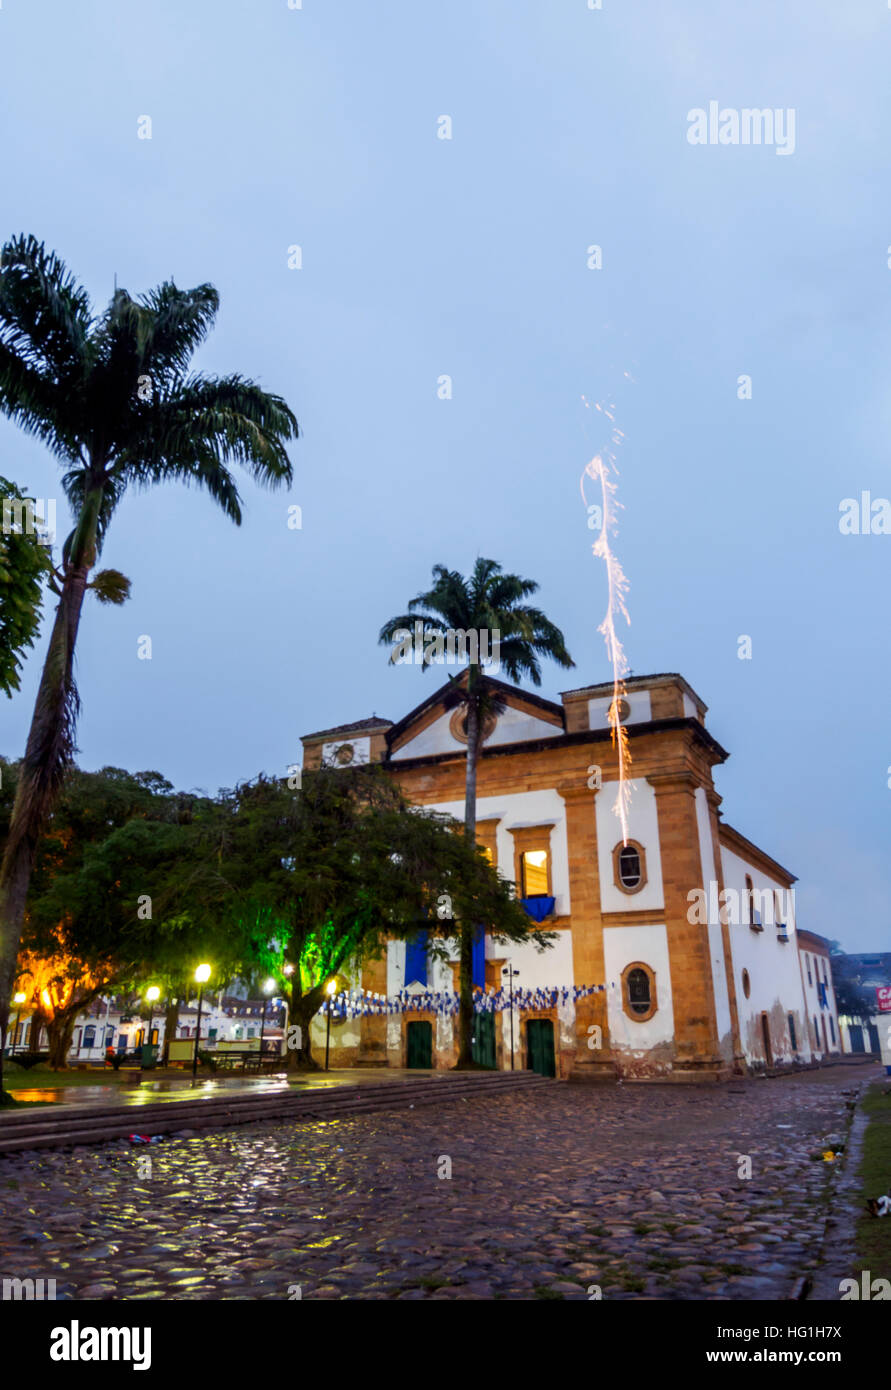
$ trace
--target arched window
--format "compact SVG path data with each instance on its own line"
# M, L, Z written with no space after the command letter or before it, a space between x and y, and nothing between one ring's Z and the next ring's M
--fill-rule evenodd
M614 847L613 855L614 883L625 894L633 894L642 890L646 883L646 860L644 848L638 842L630 840L626 843L621 842Z
M636 1022L646 1021L654 1015L657 1009L655 974L649 966L642 962L633 962L625 968L622 977L622 987L623 1007L626 1014Z
M748 970L744 968L742 972L742 986L744 995L747 1000L750 996L751 988L750 976Z

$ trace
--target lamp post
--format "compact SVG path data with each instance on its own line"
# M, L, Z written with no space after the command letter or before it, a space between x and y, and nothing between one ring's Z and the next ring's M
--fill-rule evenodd
M326 1073L329 1069L330 1022L331 1020L331 1007L337 986L336 979L331 979L326 986L326 992L328 996L327 1009L326 1043L325 1062L325 1067Z
M503 967L502 974L508 976L509 982L510 1028L511 1048L511 1071L515 1070L514 1029L513 981L520 972L511 966Z
M16 1005L15 1021L13 1026L12 1045L10 1055L14 1056L16 1048L19 1020L21 1007L26 1001L26 994L23 992L19 992L14 995L14 1002Z
M211 972L211 967L207 964L200 964L195 971L195 981L199 983L199 997L195 1045L193 1057L192 1076L194 1081L197 1075L198 1057L203 996L203 986L209 979Z
M160 996L160 988L156 986L151 986L146 992L146 998L150 1005L149 1021L147 1033L147 1043L150 1048L152 1044L152 1031L153 1009L154 1004Z
M265 1028L267 1003L268 997L275 988L275 980L269 977L264 983L262 987L264 995L262 1010L259 1054L258 1071L262 1071L263 1047Z

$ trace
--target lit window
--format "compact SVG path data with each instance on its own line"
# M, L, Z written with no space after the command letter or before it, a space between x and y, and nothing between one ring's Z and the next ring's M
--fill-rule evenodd
M526 850L522 855L522 897L527 898L537 896L548 896L549 885L548 878L548 854L546 850Z

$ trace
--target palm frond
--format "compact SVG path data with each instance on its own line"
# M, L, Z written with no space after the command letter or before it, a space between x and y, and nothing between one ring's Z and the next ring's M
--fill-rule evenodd
M0 252L0 322L4 343L31 365L49 367L55 375L64 375L78 368L92 320L89 298L54 252L50 252L32 235L23 235L6 242Z

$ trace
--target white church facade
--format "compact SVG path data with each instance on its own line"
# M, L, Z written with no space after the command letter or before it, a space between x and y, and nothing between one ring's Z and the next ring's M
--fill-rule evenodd
M830 1053L839 1029L832 995L809 998L798 947L792 873L724 821L712 771L729 756L707 728L705 703L679 674L628 678L619 713L629 735L632 764L626 841L615 813L618 767L607 716L614 695L611 682L565 692L558 703L496 681L507 708L488 728L478 767L477 836L501 874L511 880L532 919L557 935L553 949L501 945L487 936L474 965L482 1011L475 1016L479 1059L499 1068L528 1067L568 1079L719 1080L748 1071L813 1063ZM304 764L381 762L411 802L463 818L465 767L463 712L447 705L447 684L396 723L374 717L303 737ZM457 965L422 959L405 941L392 941L385 960L367 962L356 985L390 1002L408 990L420 1007L347 1020L332 1027L332 1064L448 1067L456 1057L454 1017L431 1009L429 996L457 990Z

